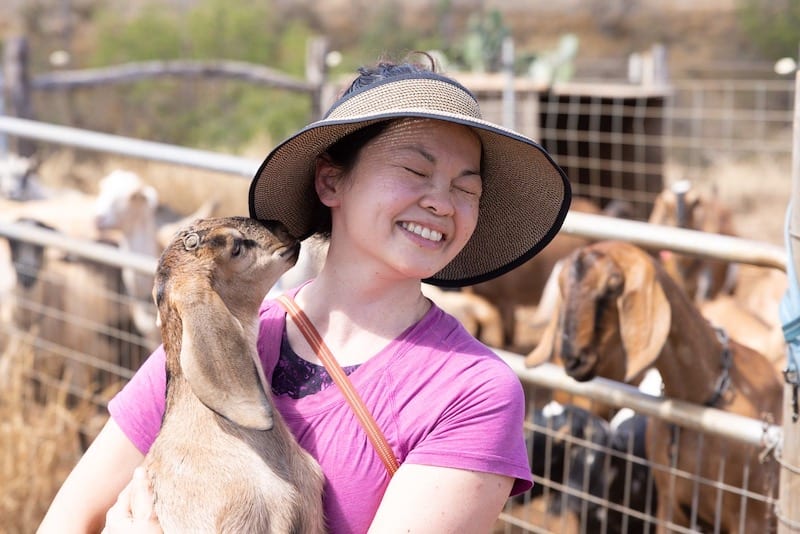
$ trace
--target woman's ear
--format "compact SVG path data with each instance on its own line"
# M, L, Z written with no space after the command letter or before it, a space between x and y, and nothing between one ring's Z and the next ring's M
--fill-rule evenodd
M342 169L335 165L325 153L317 157L315 163L315 187L317 194L324 206L331 207L338 205L338 193L340 189Z

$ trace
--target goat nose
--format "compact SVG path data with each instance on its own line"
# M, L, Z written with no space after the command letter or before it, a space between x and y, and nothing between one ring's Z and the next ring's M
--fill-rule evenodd
M568 354L562 353L562 359L564 367L567 372L574 370L580 366L580 358L572 354Z

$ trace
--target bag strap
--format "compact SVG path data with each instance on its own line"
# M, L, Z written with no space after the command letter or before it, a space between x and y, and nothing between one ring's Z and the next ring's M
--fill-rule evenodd
M338 363L307 316L290 296L283 294L276 299L286 310L318 357L323 363L327 371L340 389L366 432L374 448L383 462L390 477L397 471L399 465L391 447L371 414L354 388L349 378Z

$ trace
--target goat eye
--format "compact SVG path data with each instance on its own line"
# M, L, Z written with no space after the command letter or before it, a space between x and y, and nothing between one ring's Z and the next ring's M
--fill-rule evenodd
M235 238L232 245L231 254L232 257L238 257L242 253L243 245L243 240L240 238Z

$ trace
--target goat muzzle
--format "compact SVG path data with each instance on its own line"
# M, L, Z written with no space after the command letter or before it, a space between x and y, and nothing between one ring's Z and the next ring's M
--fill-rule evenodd
M597 357L594 351L589 348L584 348L577 351L563 351L561 355L565 370L568 375L577 381L581 382L590 380L596 376L596 369Z

